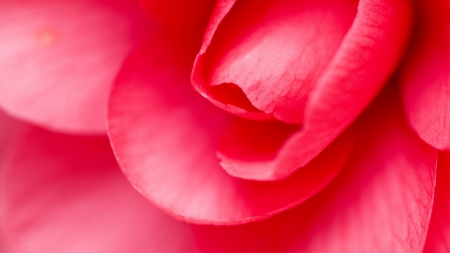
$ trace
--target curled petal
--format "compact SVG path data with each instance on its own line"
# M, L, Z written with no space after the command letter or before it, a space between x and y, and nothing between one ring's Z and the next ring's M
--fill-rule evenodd
M252 252L271 253L302 252L315 253L330 252L337 253L360 252L422 252L433 203L433 193L435 184L437 151L422 142L408 127L405 121L396 95L384 95L355 124L357 131L357 143L349 163L334 181L317 195L297 207L265 220L243 225L222 227L214 226L198 226L194 229L196 241L202 252Z
M353 146L353 129L342 135L316 158L302 168L298 168L294 174L275 174L278 167L291 167L296 166L296 162L298 151L294 149L284 150L286 157L285 159L278 159L277 154L288 139L298 131L298 126L292 125L287 125L277 121L271 122L258 122L239 119L235 118L223 133L221 137L217 150L217 157L221 160L220 165L232 176L251 180L266 181L275 181L283 179L293 180L287 176L296 177L308 177L304 180L312 180L307 176L312 176L309 171L311 167L316 168L326 167L333 168L332 170L337 170L341 167L335 165L346 161ZM322 163L327 156L328 163L319 165L317 162Z
M137 252L192 252L193 245L189 226L174 220L150 204L134 189L129 184L120 172L107 139L82 137L52 133L30 126L16 142L16 148L9 153L8 162L2 169L3 174L1 197L2 212L1 216L3 229L15 252L32 253L58 253L65 252L69 253L84 252L91 253L106 252L110 253Z
M356 13L357 1L341 1L333 3L329 1L259 1L237 1L223 18L215 31L210 42L204 41L205 52L199 56L194 73L194 81L205 81L210 94L214 95L217 89L225 84L232 83L239 87L251 103L263 113L272 114L277 118L289 123L298 123L302 121L304 109L308 95L315 85L318 78L325 68L340 44L351 24ZM233 101L222 101L250 112L250 110Z
M450 122L448 119L450 116L450 43L450 28L448 24L450 21L450 2L445 0L435 0L431 1L419 1L417 6L418 16L417 26L413 38L413 43L409 51L405 60L405 64L401 71L402 79L402 93L405 110L410 124L424 141L437 148L443 150L450 150Z
M409 34L411 19L410 3L406 1L382 0L383 1L363 0L358 3L358 11L349 29L354 6L350 3L331 4L325 1L307 3L303 1L295 4L291 1L269 1L263 5L256 16L239 13L242 3L233 1L219 1L204 37L202 46L196 60L192 74L194 88L220 108L247 118L266 120L274 117L288 123L301 123L301 129L290 137L280 149L276 159L281 161L292 160L292 150L298 151L290 166L274 166L271 173L279 179L285 177L305 165L345 130L380 90L398 63ZM294 34L298 26L290 27L292 20L283 20L291 17L285 13L292 14L292 19L301 23L305 20L313 21L313 27L306 26L304 33ZM227 28L228 22L238 22L244 20L243 30ZM232 167L244 167L239 171L245 171L246 163L237 157L228 160L236 160ZM217 88L224 85L229 88L227 92L217 92ZM318 53L322 57L308 56L310 52ZM285 46L278 50L273 49L280 43ZM304 15L295 16L297 11L304 11ZM286 22L285 26L277 26L278 22ZM300 43L307 34L310 39ZM246 178L248 176L235 174L235 176ZM294 65L292 57L298 60ZM254 179L260 177L257 172ZM296 11L292 5L299 7ZM233 21L234 17L241 18ZM318 29L322 25L326 28Z
M149 23L137 4L127 0L69 0L65 1L51 0L24 1L6 0L0 2L2 13L0 17L0 75L0 106L11 115L53 130L73 133L104 134L107 96L111 85L124 59L134 45L147 35Z
M123 171L132 183L151 201L176 217L190 222L206 224L235 224L264 219L300 203L319 191L333 179L343 166L351 147L351 139L346 136L338 140L309 164L285 180L277 182L258 182L239 179L231 176L222 169L216 156L216 151L229 123L235 118L220 110L199 96L189 84L189 73L193 58L186 62L183 58L186 54L186 47L181 47L180 42L186 43L187 39L167 34L155 34L145 47L134 53L125 64L112 90L109 106L108 120L109 132L113 146Z

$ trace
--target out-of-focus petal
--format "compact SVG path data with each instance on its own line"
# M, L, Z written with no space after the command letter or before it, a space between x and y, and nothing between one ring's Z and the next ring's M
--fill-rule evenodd
M2 179L4 175L5 169L5 164L9 159L10 149L15 146L15 141L18 135L27 128L27 124L12 118L1 110L0 111L0 195L2 194L3 188L2 184ZM11 253L16 251L12 251L13 248L10 244L5 233L3 225L0 222L0 252L5 253ZM2 219L2 215L0 212L0 220Z
M101 134L105 133L105 121L107 98L110 87L123 61L133 46L146 36L149 23L136 2L125 0L43 0L31 1L2 0L0 4L0 38L0 106L11 115L53 130L76 133Z
M3 163L6 157L9 150L12 146L18 134L25 128L26 124L19 121L11 117L1 110L0 111L0 174L2 173Z
M194 55L186 58L190 61L185 61L186 47L180 47L180 43L186 44L186 39L165 34L155 35L145 47L133 54L125 64L112 90L108 113L110 137L121 167L128 178L148 199L178 218L192 222L212 224L232 224L248 222L265 218L300 203L319 191L333 179L343 166L351 147L351 140L345 136L334 143L309 164L287 179L279 182L261 182L249 181L231 177L220 166L215 153L227 125L234 117L210 104L195 92L189 84L189 74Z
M418 15L416 29L412 40L413 43L408 52L408 56L405 60L405 65L401 72L402 76L402 87L404 107L410 124L424 141L437 148L443 150L450 150L450 66L450 16L450 1L444 0L431 0L431 1L419 0L417 8Z
M450 153L439 153L438 164L437 179L435 197L431 219L424 251L426 253L446 253L450 252L450 199L449 195L450 187L449 183L450 181Z
M161 22L169 27L173 28L193 30L203 30L215 4L215 0L192 0L188 1L184 0L139 0L139 2L148 15L156 20Z
M336 253L359 252L420 252L424 244L433 202L433 192L435 184L437 151L425 144L408 128L397 100L398 96L390 94L379 99L375 106L371 107L356 124L358 131L358 147L346 168L330 185L317 195L299 206L263 221L237 226L220 227L214 226L197 226L195 232L197 243L204 252L301 252L314 253L331 252Z
M318 154L344 130L376 95L397 64L401 55L409 34L411 19L411 10L409 1L384 0L380 1L364 0L359 2L358 11L352 25L329 61L322 68L320 75L305 75L316 83L309 88L304 105L290 108L303 118L301 130L291 136L279 151L277 160L291 160L292 150L298 151L291 166L274 166L272 174L282 178L303 166ZM272 101L266 98L262 83L255 81L258 86L241 86L245 95L239 94L239 86L243 84L223 79L219 85L209 83L211 74L207 68L209 64L208 54L212 54L214 50L215 36L219 36L228 19L233 17L234 9L239 3L232 1L220 1L205 35L202 47L197 57L192 76L194 86L202 95L221 108L244 117L267 119L273 111L261 112L267 110L254 101ZM278 77L271 80L271 71L279 66L278 57L271 54L271 58L259 61L252 54L259 52L250 50L248 45L244 50L231 51L236 59L226 58L231 64L237 64L238 68L233 65L232 72L227 72L230 68L222 70L218 75L241 78L246 81L255 74L265 77L265 81L271 81L274 89L270 88L267 96L280 96L273 100L289 106L296 103L289 102L289 98L298 98L298 91L284 91L277 83ZM232 43L240 46L253 39L264 47L271 46L270 37L266 40L255 38L259 34L246 31ZM248 164L236 157L228 159L239 161L231 166L245 168ZM218 92L213 90L224 85L228 87L234 92ZM280 76L290 78L293 66L287 64L286 75ZM283 118L275 113L275 117L291 122L288 118ZM252 63L241 66L239 60ZM263 29L271 25L254 25ZM277 106L271 102L268 106ZM235 176L246 177L244 174ZM264 68L273 65L277 67ZM263 50L264 55L268 53Z
M17 143L16 148L9 153L9 160L5 168L2 184L2 222L7 238L18 252L29 253L74 253L84 252L88 253L159 252L192 252L191 232L188 225L174 220L153 206L138 193L126 180L117 165L107 139L72 136L52 133L31 126Z

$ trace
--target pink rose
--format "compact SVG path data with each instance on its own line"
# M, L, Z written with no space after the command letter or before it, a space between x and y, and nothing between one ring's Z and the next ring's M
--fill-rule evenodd
M9 252L408 252L447 252L450 245L447 192L450 133L447 125L450 67L450 2L441 0L411 2L407 0L315 1L272 0L268 1L218 0L172 1L140 0L140 4L124 0L23 0L3 0L0 4L0 53L0 109L0 141L2 241Z

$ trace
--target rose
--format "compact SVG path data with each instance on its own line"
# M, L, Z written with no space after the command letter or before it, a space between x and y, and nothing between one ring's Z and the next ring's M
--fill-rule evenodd
M286 180L276 183L264 183L233 179L219 169L213 151L220 134L233 137L233 148L225 149L229 143L220 142L222 162L241 165L237 172L242 176L243 169L267 167L275 151L270 149L256 149L250 145L264 129L270 142L269 148L278 148L286 136L301 130L278 123L262 122L251 123L228 116L203 101L186 86L195 48L189 51L188 38L165 31L155 32L145 46L132 54L122 68L113 88L109 104L109 122L110 136L123 170L135 186L152 201L179 218L200 223L242 223L257 219L265 220L237 226L218 226L190 225L172 220L137 196L114 169L115 162L104 138L73 136L52 133L29 126L22 126L25 130L18 130L20 138L12 137L15 148L2 152L5 158L4 220L7 235L16 246L26 251L85 252L174 251L229 252L298 251L341 252L382 251L420 251L424 244L432 204L436 157L436 151L420 142L404 123L393 83L349 130L313 160ZM78 129L73 129L67 118L44 115L49 111L39 111L40 120L34 120L44 126L61 130L92 132L98 131L91 120L78 120ZM348 118L331 129L337 136L370 100L368 95L354 98L364 101L349 109ZM321 193L315 194L336 175L348 149L343 148L352 134L356 135L355 147L343 172ZM368 84L381 85L400 54L401 40L398 46L380 47L395 52L382 75ZM220 106L225 91L216 92L197 86L202 93ZM434 210L429 235L437 234L442 227L439 221L441 209ZM191 32L201 21L180 24L171 19L169 26ZM2 105L12 114L25 118L29 108ZM48 31L38 35L40 43L52 45L56 38ZM258 171L256 179L265 180L288 176L286 172L265 177ZM272 218L265 218L301 202L312 195L316 197ZM300 159L291 150L287 165L295 166ZM222 107L241 114L240 103ZM234 122L232 128L217 129L230 119ZM445 189L438 188L436 203L437 207ZM436 236L429 236L427 245L435 245ZM245 116L262 118L260 112L250 115L244 111ZM273 129L287 131L276 136ZM419 29L415 31L418 38L425 29ZM363 68L362 73L373 73L371 69ZM405 79L411 76L405 66ZM164 12L153 11L162 15L159 19L165 19ZM100 52L108 48L100 47L93 52ZM222 197L218 202L213 195ZM381 35L390 34L383 29ZM315 136L321 132L314 128ZM84 109L82 102L78 108Z

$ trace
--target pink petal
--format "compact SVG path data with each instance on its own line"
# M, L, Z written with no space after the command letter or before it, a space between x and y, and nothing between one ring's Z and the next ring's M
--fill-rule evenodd
M319 77L338 48L345 34L350 27L356 13L357 2L351 0L334 4L329 1L262 1L237 1L217 26L212 39L205 53L199 57L197 71L203 73L207 87L213 91L217 86L230 83L236 84L243 91L254 106L267 114L273 114L277 118L290 123L301 123L308 94L315 85Z
M184 0L139 0L139 2L149 16L172 28L195 30L203 30L214 6L215 1L207 0L192 0L188 1Z
M295 177L307 175L312 162L301 168L296 167L298 160L298 149L283 150L283 145L289 140L290 136L295 135L298 130L298 126L292 125L287 125L278 121L268 122L261 122L244 120L235 118L221 136L217 152L217 156L221 160L220 165L231 175L239 178L264 181L273 181L287 178L291 174L274 174L282 168L292 168L292 172L296 169ZM353 145L353 130L350 130L319 155L319 161L326 157L333 159L337 159L341 162L346 161ZM284 152L284 159L279 159L279 151L281 148ZM329 161L329 167L336 161ZM332 166L337 170L341 167Z
M2 224L10 241L18 252L28 253L35 252L57 253L88 252L122 253L127 252L190 252L193 246L189 226L172 219L151 205L134 190L124 178L117 165L106 138L95 138L79 137L52 133L32 127L17 142L17 149L11 152L10 161L4 168L5 172L2 184Z
M69 132L96 134L105 133L106 100L111 85L123 61L131 48L147 34L149 24L137 4L127 0L70 0L66 1L50 0L25 1L3 0L0 4L1 13L0 18L0 70L0 106L12 115L53 130Z
M340 175L330 185L317 195L297 207L263 221L237 226L220 227L216 226L198 226L195 231L196 240L202 252L259 252L263 253L290 252L320 253L327 252L339 253L358 252L422 252L432 206L437 154L435 150L424 143L411 132L403 119L402 112L399 105L392 101L398 100L396 95L383 96L357 123L359 142L351 161Z
M231 177L220 167L215 152L224 130L233 117L217 108L199 96L189 84L189 71L194 56L182 58L188 54L186 45L188 38L171 37L167 34L155 34L154 38L142 49L134 53L126 63L112 90L109 108L109 128L111 140L122 169L134 186L151 201L177 218L191 222L211 224L232 224L248 222L266 218L302 202L319 191L332 180L342 167L351 146L348 139L344 138L337 141L309 164L283 182L261 182L249 181Z
M389 0L378 1L367 0L359 2L358 12L352 26L346 34L339 47L320 75L313 78L317 79L305 96L305 110L299 110L297 105L294 111L303 114L303 124L301 130L291 136L279 151L277 160L290 160L293 150L297 151L294 166L275 166L271 174L283 177L302 167L318 154L342 132L368 104L378 92L397 64L401 55L408 36L411 19L409 2L405 1ZM220 38L221 27L226 25L227 20L233 15L234 1L224 1L217 8L211 23L205 35L202 47L198 55L192 76L194 86L202 95L221 108L241 116L253 118L267 119L270 115L262 113L249 106L245 99L235 100L230 105L229 95L220 97L225 101L216 99L217 95L211 91L224 84L211 88L207 80L209 74L206 68L209 64L207 55L213 53L216 33ZM241 66L235 74L221 69L226 75L246 78L256 73L255 77L265 77L270 80L266 66L279 65L276 57L272 55L272 60L258 62L257 66L250 64L248 68ZM285 102L287 97L282 93L281 97L269 99L256 89L249 91L240 83L235 84L241 86L242 90L251 102L261 95L261 101L266 102L270 101ZM239 161L233 167L242 167L239 171L245 171L245 167L250 165L243 163L238 156L229 160ZM232 43L245 42L253 38L247 30L240 35L247 38L243 39L237 39ZM238 51L237 56L244 61L251 61L252 57L246 58L247 54L252 54L251 49L249 53ZM288 91L289 97L300 99L295 92ZM292 73L289 67L283 76L288 76ZM241 64L233 59L229 64ZM226 86L230 86L230 80L224 80ZM263 45L272 45L264 40ZM279 91L270 93L272 97ZM255 107L265 111L255 103ZM249 93L255 91L254 96ZM235 174L240 177L247 176ZM237 95L242 98L246 96Z
M450 116L450 73L449 69L450 63L450 26L448 25L450 21L450 2L445 0L434 0L432 1L418 1L418 25L413 38L413 43L405 61L405 65L401 72L402 76L402 87L404 107L410 124L424 141L437 148L443 150L450 150L450 123L448 119Z
M4 175L5 165L10 155L10 150L18 136L23 130L27 128L27 125L10 117L2 111L0 109L0 196L3 190L2 180ZM8 253L13 252L12 247L7 239L6 234L2 225L0 223L0 252L4 253ZM0 211L0 220L3 219Z
M18 121L13 119L0 110L0 180L2 180L5 163L5 160L7 160L8 154L8 149L14 140L17 132L21 132L20 131L22 124ZM10 247L6 238L5 232L2 226L0 224L0 252L11 252ZM0 195L3 189L0 184ZM1 218L1 212L0 214L0 220Z
M450 220L449 216L450 210L450 201L448 193L450 189L449 185L450 177L450 153L440 153L438 160L438 164L437 179L435 197L431 219L424 251L426 253L440 252L441 253L450 252Z
M18 134L25 128L26 124L23 123L13 118L12 118L1 110L0 111L0 174L2 173L3 163L7 156L8 150L14 142Z

